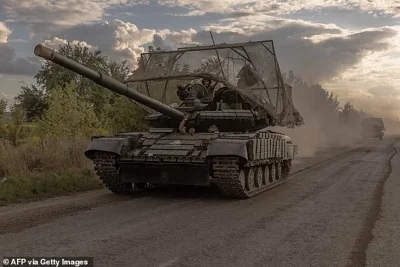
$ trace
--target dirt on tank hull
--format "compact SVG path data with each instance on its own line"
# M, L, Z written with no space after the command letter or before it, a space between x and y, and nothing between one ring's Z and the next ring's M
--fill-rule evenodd
M267 131L259 131L251 134L219 133L202 133L186 134L162 132L152 133L127 133L110 137L104 137L94 138L88 149L85 153L87 157L93 160L95 164L95 171L99 177L112 192L119 194L132 193L136 189L131 185L136 185L139 189L146 184L167 185L185 185L208 186L212 183L216 184L223 195L236 198L247 198L260 193L283 182L289 176L292 161L297 151L297 146L292 143L289 137L279 133Z

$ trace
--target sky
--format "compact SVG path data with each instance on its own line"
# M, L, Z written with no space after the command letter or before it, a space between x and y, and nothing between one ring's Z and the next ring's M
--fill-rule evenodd
M334 92L342 103L349 101L357 108L374 115L396 119L400 114L400 0L246 0L87 0L83 1L73 0L0 0L0 98L11 101L20 91L21 86L35 84L34 76L40 68L41 60L32 53L36 44L43 43L51 47L55 47L64 42L79 42L94 49L99 49L112 60L127 60L133 69L137 66L136 58L151 45L174 48L186 45L201 44L208 45L213 44L208 31L212 31L216 43L225 43L265 40L273 40L282 72L293 70L296 76L300 76L310 84L319 83L326 89Z

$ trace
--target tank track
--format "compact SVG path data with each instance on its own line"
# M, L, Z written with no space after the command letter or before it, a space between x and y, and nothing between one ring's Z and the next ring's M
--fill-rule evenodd
M221 194L228 197L244 199L246 198L250 198L263 192L279 185L284 182L289 175L291 167L291 161L275 161L261 162L257 164L248 165L240 164L240 159L237 157L215 157L213 160L213 178L218 187Z
M120 178L118 169L115 165L115 155L108 153L101 153L99 152L95 154L94 163L94 169L96 173L99 178L108 189L112 192L116 194L120 194L124 195L131 194L143 191L143 187L137 188L133 188L132 183L123 183Z

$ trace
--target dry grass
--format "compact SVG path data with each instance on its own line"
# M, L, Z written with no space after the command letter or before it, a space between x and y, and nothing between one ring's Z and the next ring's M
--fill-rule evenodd
M29 141L14 148L8 141L0 140L0 205L25 199L30 199L45 196L52 196L67 193L83 191L102 187L101 183L92 170L92 164L83 154L90 140L62 140L55 138L38 141Z
M83 154L90 140L62 140L55 138L35 142L31 141L20 145L14 148L8 141L0 141L0 173L7 176L31 174L32 173L41 172L64 171L74 169L90 168L90 161L85 158Z

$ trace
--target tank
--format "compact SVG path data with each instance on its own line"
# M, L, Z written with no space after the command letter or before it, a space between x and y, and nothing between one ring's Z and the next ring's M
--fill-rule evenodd
M362 123L362 127L361 136L364 138L377 138L382 141L384 134L385 128L384 123L382 118L375 118L371 117L369 118L365 118Z
M215 184L223 196L234 198L250 198L284 182L290 172L292 164L298 149L289 136L267 129L274 126L295 127L304 124L303 118L294 107L290 85L284 83L275 54L274 46L272 41L255 42L179 48L178 50L141 53L141 64L127 81L118 81L84 66L42 45L37 45L34 50L34 54L77 73L110 90L134 100L137 104L150 113L146 119L151 128L146 132L136 132L118 133L111 136L94 136L85 153L86 157L93 161L96 174L112 192L118 194L133 194L149 186L176 185L207 186Z

